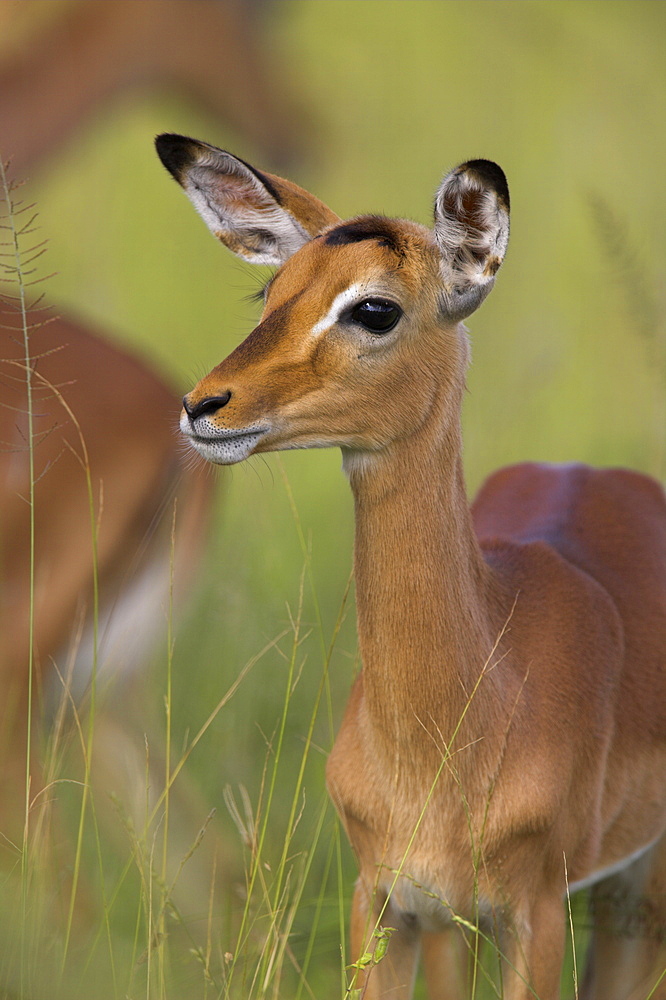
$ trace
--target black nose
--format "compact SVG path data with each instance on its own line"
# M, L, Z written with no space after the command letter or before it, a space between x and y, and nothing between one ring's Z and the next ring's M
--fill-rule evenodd
M228 391L219 396L208 397L201 400L192 406L188 401L188 396L183 397L183 406L190 420L193 421L202 415L211 414L216 412L227 404L231 397L231 392Z

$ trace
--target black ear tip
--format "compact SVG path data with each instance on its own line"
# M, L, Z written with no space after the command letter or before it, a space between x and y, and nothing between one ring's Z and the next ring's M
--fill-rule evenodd
M504 202L508 212L510 205L510 200L508 184L504 172L494 161L482 159L468 161L459 168L460 173L469 171L475 173L484 183L495 191L500 201Z
M163 165L173 175L176 180L180 181L183 170L192 161L194 140L177 134L164 133L157 136L155 140L156 151Z

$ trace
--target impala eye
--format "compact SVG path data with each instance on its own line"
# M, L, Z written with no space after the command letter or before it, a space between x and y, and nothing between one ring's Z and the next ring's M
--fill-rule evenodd
M391 301L380 299L368 299L361 302L352 309L350 315L352 321L359 324L372 333L380 335L387 333L393 329L402 315L401 309Z

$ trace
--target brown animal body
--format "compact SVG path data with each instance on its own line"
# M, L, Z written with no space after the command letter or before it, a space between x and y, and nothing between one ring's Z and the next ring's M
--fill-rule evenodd
M266 154L284 160L298 142L298 113L283 85L275 84L288 76L280 66L272 67L263 6L255 0L226 0L222 3L208 0L108 0L92 3L87 0L57 0L44 4L27 4L22 0L4 0L0 7L0 107L2 154L11 158L14 175L32 174L86 122L126 93L140 94L158 90L175 90L193 100L196 106L221 123L227 123Z
M87 687L95 661L101 683L140 664L159 635L166 635L169 596L173 506L177 496L174 573L177 591L182 594L205 534L212 481L203 468L192 468L173 430L178 408L167 385L138 359L81 326L61 318L44 323L44 312L29 313L34 455L34 535L33 708L58 704L66 684L79 696ZM0 798L0 829L6 837L22 808L28 714L30 643L30 439L25 352L19 314L6 308L0 331L0 442L0 484L2 519L0 538L0 673L3 695L0 713L2 784ZM93 550L93 517L96 539L96 570L99 604L96 654L93 620L95 561ZM31 796L36 797L42 783L34 757ZM142 400L147 412L136 420L132 404ZM86 465L89 471L93 510L91 514ZM54 660L62 677L59 681L53 668Z
M410 998L421 944L430 996L442 1000L464 996L477 925L501 950L503 996L509 1000L557 1000L566 939L565 893L592 884L598 914L582 995L599 1000L666 998L666 773L666 504L661 486L637 472L520 464L492 476L469 511L462 472L460 410L469 351L463 321L489 293L508 239L509 194L502 170L488 161L470 161L446 176L436 196L434 231L404 220L365 216L344 223L303 190L203 143L169 134L158 139L158 153L218 238L246 260L280 265L265 292L265 314L252 334L185 397L180 427L200 454L225 465L258 453L287 448L339 446L354 497L358 635L363 664L328 764L328 785L360 864L351 922L353 957L372 947L374 928L393 927L386 956L359 971L355 984L366 998ZM624 933L634 914L649 907L653 926L631 939ZM622 897L622 909L605 904Z

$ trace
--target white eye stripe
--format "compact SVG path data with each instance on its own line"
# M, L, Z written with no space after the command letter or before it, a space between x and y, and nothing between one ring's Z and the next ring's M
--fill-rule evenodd
M317 337L323 334L333 325L337 322L341 314L345 311L355 302L361 297L363 290L363 285L354 283L337 295L334 299L326 315L315 324L311 330L311 336Z

